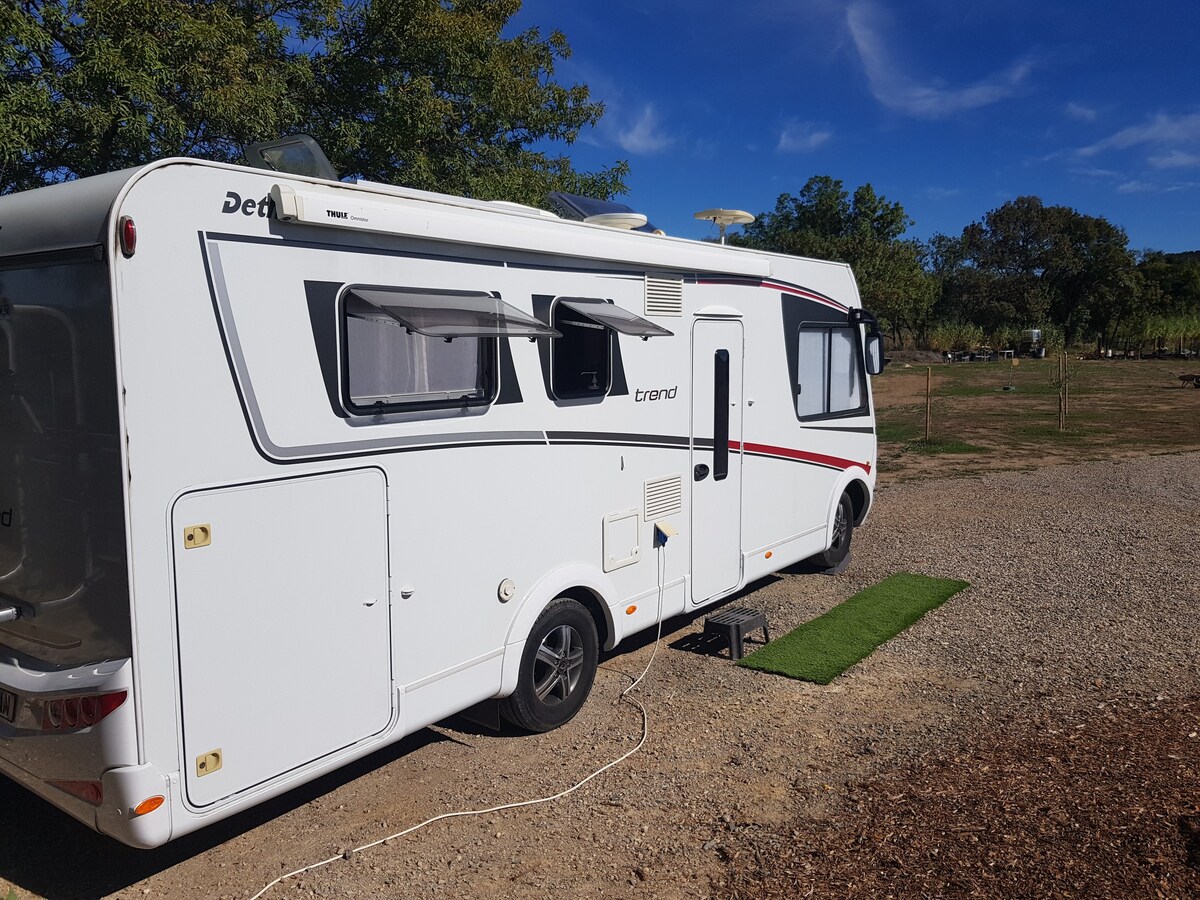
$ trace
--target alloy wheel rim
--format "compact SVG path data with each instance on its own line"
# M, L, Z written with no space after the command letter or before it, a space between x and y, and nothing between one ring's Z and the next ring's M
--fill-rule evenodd
M551 629L539 644L534 662L533 681L534 693L538 700L549 705L555 705L568 699L578 686L584 668L584 650L582 637L574 627L564 624Z

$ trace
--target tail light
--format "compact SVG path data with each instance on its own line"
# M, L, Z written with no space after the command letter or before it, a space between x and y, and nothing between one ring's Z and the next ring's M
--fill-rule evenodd
M135 224L132 218L128 216L122 216L119 221L119 238L122 254L126 257L132 257L136 251L137 241L137 232Z
M101 783L97 781L85 781L49 780L47 783L94 806L100 806L103 801L103 791Z
M122 705L128 696L126 690L106 693L53 699L44 702L41 729L45 731L67 731L82 727L89 727L98 723Z

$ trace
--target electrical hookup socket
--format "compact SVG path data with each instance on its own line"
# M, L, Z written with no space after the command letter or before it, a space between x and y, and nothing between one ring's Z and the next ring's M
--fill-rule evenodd
M655 535L655 546L665 546L670 538L678 535L679 531L670 524L664 521L659 521L654 523Z

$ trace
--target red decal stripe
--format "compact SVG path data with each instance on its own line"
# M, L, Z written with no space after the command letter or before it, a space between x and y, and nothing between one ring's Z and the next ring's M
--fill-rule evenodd
M789 295L805 298L844 312L849 311L847 306L821 294L796 286L769 280L741 279L699 279L696 283L706 285L729 284L764 288L773 290L777 290Z
M869 474L871 470L871 464L822 454L788 448L745 442L740 447L744 452L797 460L845 470L852 467L856 467L862 469ZM739 449L737 442L730 441L730 449Z
M840 311L847 311L848 307L830 298L799 288L764 281L761 286L767 288L775 289L787 294L812 300L839 310Z

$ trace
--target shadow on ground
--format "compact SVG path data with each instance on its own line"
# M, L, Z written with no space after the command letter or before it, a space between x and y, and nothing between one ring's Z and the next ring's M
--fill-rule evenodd
M22 891L62 900L83 900L113 893L206 851L331 792L345 784L422 747L452 739L426 728L392 745L262 804L153 850L136 850L91 830L9 779L0 777L0 831L6 848L0 858L0 875Z

